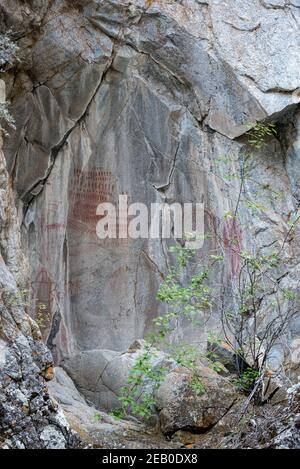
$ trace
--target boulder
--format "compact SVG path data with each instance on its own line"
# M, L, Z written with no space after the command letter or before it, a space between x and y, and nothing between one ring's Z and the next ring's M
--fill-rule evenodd
M236 359L236 355L234 353L232 349L226 342L222 341L219 343L208 343L207 349L208 353L209 353L213 354L216 359L217 360L230 372L235 373L237 369Z
M203 394L197 394L198 389L193 390L194 372L177 364L165 353L153 348L152 364L153 368L157 366L165 367L166 372L162 382L157 391L154 390L154 382L146 381L143 387L143 391L149 393L154 392L156 403L153 413L154 417L158 411L161 428L164 434L171 434L179 430L191 430L199 433L208 430L218 422L231 407L237 399L235 388L230 384L229 380L219 375L205 365L199 362L196 372L200 388L203 384ZM130 372L136 361L140 357L146 352L145 341L139 340L134 342L125 353L119 353L106 350L91 351L82 353L71 360L65 362L64 367L68 372L78 388L88 401L94 403L96 408L106 411L120 407L119 395L121 390L127 383ZM66 397L62 400L66 401Z
M82 352L76 355L72 358L63 362L63 367L74 381L81 393L98 408L104 410L110 410L121 407L118 398L121 390L127 383L131 370L139 357L146 353L145 341L141 340L136 340L125 353L117 352L109 350L94 350ZM153 349L151 353L153 366L160 365L164 362L168 366L174 366L163 352ZM150 391L154 383L147 383L147 387Z
M156 393L157 406L159 410L159 415L161 428L164 434L172 434L179 430L188 430L197 433L202 433L209 430L221 420L231 408L237 400L238 396L234 387L227 379L222 377L208 367L198 367L197 376L203 386L203 393L199 393L193 388L192 383L194 378L191 372L183 368L179 368L169 373L161 386Z
M158 432L156 428L151 429L146 428L144 424L135 420L125 420L117 419L106 413L98 410L92 405L88 403L84 397L78 390L69 376L62 368L58 367L55 370L55 378L49 385L49 389L51 396L60 406L63 410L69 424L71 428L77 432L85 443L95 448L118 449L152 449L179 448L181 445L175 442L167 442L163 436ZM52 429L46 428L42 438L49 440L53 434Z

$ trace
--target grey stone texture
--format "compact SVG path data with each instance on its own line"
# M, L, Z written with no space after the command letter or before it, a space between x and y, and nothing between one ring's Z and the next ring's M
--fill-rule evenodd
M18 221L12 193L11 182L8 175L2 150L2 138L0 134L0 223L1 227L0 246L0 449L60 449L80 447L81 441L72 430L55 402L51 398L47 389L47 383L53 376L53 362L51 354L43 342L41 334L37 325L26 312L26 303L23 291L28 271L20 246L20 241Z
M167 240L99 240L96 236L96 206L102 202L117 202L118 194L128 194L131 202L142 202L148 206L155 202L204 202L206 234L211 234L224 223L224 213L233 209L238 198L239 184L224 180L227 168L217 160L227 154L236 160L245 147L247 126L257 121L274 120L279 124L280 134L269 138L265 147L253 152L251 175L247 184L247 196L254 203L264 205L264 213L244 209L243 218L250 228L242 233L240 241L245 249L267 249L284 240L289 228L289 219L299 203L299 101L295 90L300 88L299 6L297 1L190 0L148 3L144 0L55 1L2 1L0 7L0 32L10 29L20 48L20 62L4 74L11 111L16 120L16 131L5 142L4 152L14 190L23 249L29 261L31 290L35 301L47 305L41 325L43 338L52 352L56 363L73 363L85 395L95 394L94 381L107 364L107 353L117 357L135 340L143 337L152 328L152 319L166 310L156 301L156 292L171 262ZM277 277L294 289L298 289L299 249L295 240L285 245L286 255L294 260ZM10 272L17 275L23 259L20 250L8 249L18 231L9 236L1 229L1 240ZM219 312L213 310L211 320L200 338L193 328L182 324L179 333L187 342L206 345L207 330L219 327ZM236 271L236 259L229 257L225 271L216 272L213 281L223 291ZM51 445L54 429L50 425L42 439ZM205 242L204 251L213 250L217 241L212 237ZM295 323L290 340L300 334L299 324ZM18 367L11 361L12 372L18 374ZM225 225L223 231L225 238L231 228ZM233 164L230 170L235 173L239 167ZM0 361L4 355L1 341ZM33 307L33 318L39 319ZM112 370L114 377L120 371Z

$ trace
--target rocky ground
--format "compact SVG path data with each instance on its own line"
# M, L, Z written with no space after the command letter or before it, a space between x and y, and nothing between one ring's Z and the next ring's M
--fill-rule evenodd
M178 366L170 370L156 394L156 408L152 418L146 424L131 417L125 420L120 420L97 408L80 393L64 369L56 367L54 380L49 383L50 394L61 407L70 425L80 436L83 441L95 448L184 448L207 449L212 448L221 449L232 448L285 449L300 448L300 385L288 388L282 387L276 393L270 392L264 396L264 405L256 405L248 402L247 396L238 392L233 383L236 375L220 376L205 365L198 369L206 391L203 395L199 396L190 388L190 372ZM116 381L111 380L112 387L126 384L128 363L132 363L130 355L136 359L136 349L131 347L132 351L114 358L116 369L123 369L123 373L116 374ZM113 395L117 395L116 387Z
M176 427L166 427L166 415L160 413L155 424L146 425L131 419L127 420L118 420L88 403L78 391L71 380L62 369L56 369L56 379L49 384L50 394L58 402L71 426L85 443L94 448L122 449L127 448L138 448L149 449L153 448L226 449L300 449L300 386L290 389L286 399L280 403L274 404L268 403L262 406L256 406L250 405L244 414L245 396L235 396L232 406L225 410L223 402L214 403L216 407L209 413L210 422L208 426L202 414L205 407L202 402L201 408L195 404L193 395L190 403L184 402L184 408L169 404L168 408L172 410L173 418L167 417L169 424L176 422ZM206 408L205 413L206 419L208 415Z

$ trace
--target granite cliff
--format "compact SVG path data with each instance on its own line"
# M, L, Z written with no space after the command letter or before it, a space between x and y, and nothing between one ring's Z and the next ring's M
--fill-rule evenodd
M64 423L57 423L59 413L44 388L46 380L51 378L53 362L67 371L83 395L95 406L109 408L114 400L118 382L111 377L118 373L118 359L136 339L142 339L151 328L153 316L164 313L164 307L156 300L156 292L170 265L169 242L163 239L121 239L100 241L95 235L96 207L101 202L117 203L118 194L126 194L131 202L145 203L202 202L205 208L205 225L210 234L224 222L224 214L233 209L239 196L239 185L224 180L224 166L214 164L219 157L230 154L236 162L247 144L245 136L251 123L271 121L277 124L277 135L268 137L267 145L252 152L253 162L247 189L248 199L265 207L263 213L245 208L243 216L250 229L237 233L242 248L263 250L285 240L292 214L298 209L300 198L300 44L299 40L300 4L298 0L172 0L168 1L122 0L26 0L2 0L0 6L0 33L9 35L19 48L17 62L3 69L7 97L16 128L5 139L3 148L7 171L1 154L1 275L2 301L0 339L1 386L0 431L4 430L6 445L45 446L51 432L58 432L54 439L65 447L74 443ZM6 397L10 385L25 410L30 399L46 401L46 414L34 426L38 436L29 441L5 434L19 434L2 416L9 411L11 397ZM288 258L293 260L278 275L278 284L297 290L299 283L299 246L296 238L284 244ZM191 342L205 345L209 329L220 327L218 311L214 311L210 323L199 338L192 327L183 324L179 333ZM214 282L222 292L236 271L237 260L230 255L225 269L215 274ZM30 305L11 306L5 293L16 294L24 289L30 289ZM296 318L290 326L286 339L289 348L300 338L300 320ZM278 364L284 361L285 353L279 346L272 359ZM214 236L209 236L203 248L208 251L215 248ZM235 228L225 221L223 232L225 240ZM31 387L35 398L24 395L22 389ZM41 315L38 304L46 305ZM300 369L293 369L293 380ZM37 413L42 412L37 400ZM28 386L28 378L36 380Z

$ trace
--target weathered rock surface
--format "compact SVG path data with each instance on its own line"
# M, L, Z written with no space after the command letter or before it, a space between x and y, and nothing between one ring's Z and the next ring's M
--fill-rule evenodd
M121 407L119 399L121 389L128 384L128 380L130 372L138 359L146 353L145 342L138 340L125 352L119 352L108 350L91 350L82 352L68 360L64 361L62 365L66 370L75 383L80 392L90 401L95 403L96 407L103 410L110 410ZM151 353L151 361L154 369L157 366L166 368L166 370L174 368L177 365L162 352L153 349ZM148 389L149 393L154 384L149 383Z
M106 413L100 411L85 401L84 397L80 394L72 381L63 369L56 367L55 374L55 379L49 385L49 389L51 394L59 404L71 426L75 429L85 443L91 445L95 448L117 449L128 448L134 449L153 448L177 448L183 445L175 442L167 442L161 433L158 428L150 428L145 426L141 423L131 420L117 420Z
M241 448L276 449L300 449L300 431L298 423L300 405L299 384L288 389L288 400L280 405L267 405L254 408L251 406L243 417L236 419L239 414L239 407L233 407L231 411L220 423L219 428L215 427L216 435L211 434L206 442L202 441L203 447L208 447L215 445L221 447ZM223 440L221 434L226 435ZM211 436L212 440L208 441Z
M158 412L161 431L169 436L179 430L202 433L211 429L230 409L239 397L235 389L228 379L222 377L204 364L199 363L197 370L197 379L203 388L203 393L197 394L197 390L193 388L192 382L195 377L191 371L177 364L164 353L151 349L151 361L153 369L158 367L165 371L159 389L155 392L154 383L146 379L142 386L141 393L154 393L156 405L153 409L153 415ZM63 363L64 367L68 372L81 392L90 402L94 402L97 408L103 411L121 407L120 400L118 398L121 394L121 389L128 384L128 380L131 370L139 358L146 353L144 341L137 341L124 353L98 350L83 352L69 361ZM60 369L58 377L63 373ZM91 376L95 377L91 383Z
M172 434L179 430L184 431L190 431L196 433L203 433L214 427L226 414L238 399L238 396L232 384L226 379L221 377L211 369L204 367L200 367L197 374L204 388L202 395L192 388L192 374L183 368L175 370L168 375L157 392L157 406L160 411L159 413L161 429L166 434Z
M39 448L54 449L62 449L80 446L80 440L70 428L64 416L50 397L47 388L47 381L53 378L53 362L51 354L44 344L38 327L26 312L21 286L25 284L26 266L20 247L19 231L11 186L2 151L2 138L0 134L0 224L1 228L0 243L0 448L31 449Z
M23 209L23 242L32 267L32 289L37 300L47 305L42 333L57 361L81 351L100 349L123 351L150 328L152 317L164 309L155 301L155 293L167 268L169 257L166 240L98 240L95 235L96 207L99 202L116 202L118 194L127 193L133 203L204 201L206 210L206 227L209 232L222 221L224 212L233 207L239 187L228 186L222 178L224 167L216 167L215 160L225 154L237 157L244 144L231 139L246 132L245 124L269 117L280 120L282 115L289 115L288 122L298 123L294 90L299 87L299 41L297 21L299 9L287 1L282 9L256 0L255 6L235 1L225 3L215 0L201 3L194 1L154 2L148 9L144 0L78 2L39 2L37 7L29 2L26 8L3 1L0 8L3 29L11 27L21 49L21 64L5 76L18 130L6 144L5 153L18 197L19 210ZM288 227L287 221L296 204L298 139L295 128L285 150L274 137L267 148L256 154L251 177L263 184L270 180L284 199L275 201L271 189L261 201L256 184L249 184L249 198L266 205L268 217L255 215L251 232L242 234L244 244L265 246L283 238ZM191 340L199 342L192 331L185 328L183 333ZM226 275L215 279L217 283L226 283ZM205 248L214 247L209 240ZM232 258L232 269L237 268Z
M101 410L97 409L80 394L71 379L63 369L58 367L55 371L55 378L49 384L50 395L58 402L71 426L80 436L83 441L95 448L109 448L113 449L130 448L215 448L219 449L232 448L272 448L299 449L300 428L299 419L299 385L288 389L286 399L275 405L270 403L256 407L251 404L245 410L245 400L234 391L230 383L207 368L202 368L202 380L206 387L206 393L201 396L195 395L189 385L190 377L186 370L178 369L170 373L156 395L158 405L160 405L160 427L147 426L134 420L117 420ZM168 440L163 437L161 430L163 430Z
M113 399L108 390L105 398L95 384L95 376L100 376L106 363L105 350L121 353L136 339L142 337L151 327L153 317L165 311L154 297L169 264L168 241L159 239L99 240L96 236L96 207L101 202L117 203L118 194L128 194L131 202L150 204L156 202L204 202L206 233L213 234L216 226L220 227L226 242L232 230L230 223L222 227L225 213L235 206L239 190L238 183L223 180L228 168L217 162L220 156L228 155L237 160L245 145L246 124L267 119L278 121L279 137L270 137L267 147L254 152L247 190L248 200L264 205L264 213L244 209L243 216L250 228L239 234L239 245L245 249L268 248L284 240L289 228L289 220L300 201L299 128L299 1L255 0L250 3L239 0L227 0L153 2L150 8L146 0L50 1L2 1L0 6L0 31L11 29L21 51L19 64L4 75L17 130L5 144L5 154L14 189L22 232L23 249L30 261L32 293L36 302L46 304L46 309L41 326L44 340L50 348L57 363L68 362L82 371L74 378L96 401ZM278 282L295 289L299 287L299 247L296 240L285 245L293 264L278 274ZM227 272L217 272L212 282L223 291L237 271L239 260L229 255ZM192 327L181 325L179 334L191 343L206 345L206 329L201 337ZM295 320L289 332L288 344L300 336L300 322ZM213 314L207 329L218 328L218 311ZM284 353L280 348L274 356L274 363L282 363ZM205 250L215 249L214 236L205 242ZM11 273L18 273L14 263L7 259ZM230 172L236 173L240 168L233 163ZM10 249L11 256L21 255ZM31 313L38 319L37 309Z

